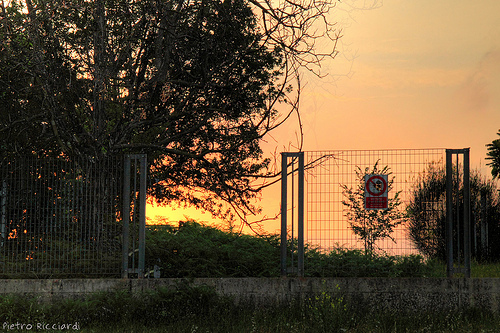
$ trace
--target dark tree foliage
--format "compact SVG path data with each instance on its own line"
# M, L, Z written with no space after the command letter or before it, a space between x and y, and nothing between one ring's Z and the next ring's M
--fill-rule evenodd
M443 168L434 164L430 164L426 172L412 189L410 196L410 202L408 206L408 214L409 220L408 224L409 236L421 254L434 258L437 257L445 259L445 227L446 217L445 213L446 179L445 172Z
M493 142L486 145L488 150L487 155L487 160L488 160L492 161L486 165L488 165L492 168L491 173L494 178L496 178L500 177L500 139L498 139L491 141ZM500 130L496 135L500 136Z
M427 170L416 183L411 192L408 208L409 223L408 221L409 236L417 248L423 255L433 258L446 259L446 241L445 237L446 223L446 172L443 166L435 164L430 164ZM497 260L500 256L499 252L500 247L496 241L500 235L500 203L497 188L493 182L485 179L477 170L470 173L471 207L471 232L473 256L478 259ZM455 222L453 228L453 237L455 244L460 237L461 243L463 239L463 184L461 172L458 177L453 177L452 192L453 197L457 198L453 203L453 210L457 212L460 225L459 231ZM486 227L489 240L487 248L481 241L481 226L482 222ZM456 174L457 168L453 165L453 173Z
M272 176L259 144L264 136L283 122L297 107L289 96L291 80L297 76L297 69L302 66L312 69L325 57L334 57L338 37L325 16L333 5L320 1L289 2L281 8L266 2L239 0L212 1L108 0L85 1L81 0L2 1L0 12L0 131L3 139L0 148L2 155L17 153L64 156L77 161L88 160L97 161L106 157L126 153L147 153L151 164L151 195L160 203L184 202L220 215L226 214L219 202L227 202L241 216L256 211L249 202L258 191L253 180ZM317 52L315 43L319 37L327 37L331 41L328 52ZM281 115L277 110L279 103L289 104L290 110ZM313 24L318 18L323 18L321 29Z

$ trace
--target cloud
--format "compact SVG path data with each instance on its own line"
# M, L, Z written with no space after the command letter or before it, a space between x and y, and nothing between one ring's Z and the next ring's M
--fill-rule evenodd
M500 49L495 49L486 53L478 64L475 69L466 79L456 92L455 96L460 108L465 111L472 112L483 112L492 106L492 100L500 95Z

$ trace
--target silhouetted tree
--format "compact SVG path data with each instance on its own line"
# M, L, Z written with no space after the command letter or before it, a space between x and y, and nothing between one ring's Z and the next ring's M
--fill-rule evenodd
M497 139L492 141L492 143L486 145L488 150L486 159L492 161L486 165L488 165L492 167L491 173L494 178L496 178L500 177L500 139ZM496 134L500 136L500 131Z
M373 253L376 241L380 239L388 238L395 242L395 240L391 235L395 228L405 221L405 213L399 208L402 203L400 197L401 191L395 193L394 196L388 197L388 209L383 209L369 210L365 209L365 175L374 174L389 175L393 174L388 166L379 169L378 162L371 168L366 167L364 171L359 167L355 170L357 178L358 184L355 188L349 188L345 185L341 185L345 199L341 202L346 208L345 214L352 230L358 236L364 241L364 245L366 253ZM393 189L393 185L395 177L390 177L387 185L389 193Z
M407 208L409 220L408 225L410 238L421 253L432 258L446 259L446 241L445 237L446 223L446 173L443 166L433 163L428 168L421 176L411 191L409 204ZM500 205L497 188L493 182L481 177L480 172L476 170L471 172L470 178L471 204L471 234L473 255L479 259L494 259L499 257L499 246L493 240L500 236ZM452 207L458 214L460 230L457 229L456 223L453 224L453 236L455 244L459 238L462 243L463 235L463 184L461 172L458 177L453 177L452 192L454 199ZM481 222L486 225L489 239L489 248L485 248L484 244L480 244ZM453 174L457 173L455 164Z
M225 201L242 217L257 210L249 203L259 189L254 180L275 176L268 168L270 161L264 158L260 144L263 137L278 126L297 110L297 99L291 95L291 87L300 67L317 70L322 58L334 58L339 36L327 15L336 2L299 0L276 3L264 1L226 0L222 1L106 0L87 1L75 0L11 0L0 5L0 133L4 139L1 148L3 153L21 152L63 155L73 160L97 161L106 156L132 152L148 153L153 183L149 193L162 203L177 201L200 207L220 216L227 212L218 202ZM317 40L324 37L329 41L326 51L318 49ZM290 106L284 113L278 111L278 104Z

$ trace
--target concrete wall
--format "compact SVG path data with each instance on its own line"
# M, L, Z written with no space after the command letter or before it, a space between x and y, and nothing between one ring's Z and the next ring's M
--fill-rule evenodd
M253 302L261 304L285 302L298 297L310 297L325 291L334 296L342 296L351 304L363 306L366 308L400 310L404 311L454 309L473 307L486 308L498 313L500 309L500 279L496 278L467 279L461 278L452 279L442 278L281 278L197 278L189 281L194 285L205 285L213 287L219 295L233 296L236 302ZM137 292L160 287L175 287L182 280L178 279L73 279L51 280L20 280L0 279L0 294L31 294L49 300L55 297L79 297L86 294L99 291L127 290Z

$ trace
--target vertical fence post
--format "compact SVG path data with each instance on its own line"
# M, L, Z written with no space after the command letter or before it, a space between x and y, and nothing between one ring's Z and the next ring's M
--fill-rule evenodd
M146 182L147 178L147 157L144 153L139 156L140 160L140 172L139 207L139 248L138 271L138 278L143 278L145 270L145 237L146 215L146 196L147 186Z
M448 278L453 277L453 211L452 178L452 151L448 149L446 151L446 250L447 270L447 274Z
M130 155L126 155L124 159L124 171L123 194L123 227L122 260L122 278L128 278L129 258L128 260L129 244L129 240L130 208L130 176L131 160Z
M146 213L147 170L147 154L139 154L137 155L126 155L124 163L123 201L123 239L122 262L122 278L128 278L129 273L137 273L137 278L143 278L145 270L145 235ZM131 221L131 177L134 177L134 184L136 184L137 174L137 164L139 161L139 202L136 201L137 195L135 185L134 188L133 199L134 213ZM137 224L138 230L138 235L133 233L132 239L138 239L138 249L135 249L135 241L132 245L132 249L130 249L130 223ZM129 252L134 253L138 251L137 269L134 258L132 261L133 268L129 268ZM132 166L132 160L134 160L134 173L131 172Z
M288 153L281 153L282 158L281 181L281 244L280 242L281 257L280 261L281 265L281 276L286 276L286 269L287 235L287 165Z
M297 268L297 274L300 278L304 276L304 152L294 153L286 153L282 153L281 190L281 242L280 246L281 252L281 276L287 276L287 209L287 198L288 190L287 186L288 168L288 157L297 158L298 156L298 197L297 207L298 219L297 223L298 229ZM292 162L292 168L291 175L294 176L295 171ZM294 209L293 205L294 201L292 196L292 210ZM292 217L292 228L294 222ZM292 245L293 243L293 233L292 235Z
M453 277L454 272L463 273L466 278L470 278L471 274L471 269L470 264L471 259L470 206L470 161L469 157L470 151L469 147L464 149L446 149L446 242L447 264L447 277ZM463 229L463 238L460 240L459 205L460 207L459 196L459 162L458 155L463 154L463 190L463 221L462 225ZM457 239L457 264L461 266L460 258L462 250L463 252L463 268L460 267L454 268L453 241L453 219L455 216L457 220L456 229ZM457 155L457 159L456 172L457 176L456 183L456 193L453 195L453 168L452 155ZM456 199L456 207L454 207L454 199Z
M303 278L304 274L304 154L305 153L301 152L297 155L299 156L298 177L298 276Z
M463 210L464 218L464 276L469 279L471 275L471 253L470 228L471 230L470 223L470 169L469 160L470 148L465 148L467 149L463 149L464 169L463 173L464 191L463 198L464 196L464 212Z

